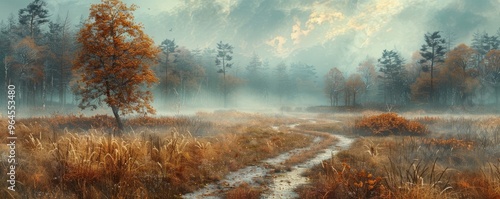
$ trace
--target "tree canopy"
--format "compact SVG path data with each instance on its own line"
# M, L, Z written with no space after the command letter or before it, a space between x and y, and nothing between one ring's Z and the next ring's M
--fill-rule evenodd
M144 114L156 112L150 104L153 99L151 92L143 87L149 88L159 80L149 66L154 63L160 50L154 43L143 31L143 27L139 24L134 23L134 17L132 13L137 6L128 6L118 0L104 0L99 4L91 5L89 17L78 35L78 42L82 45L74 63L73 71L78 75L77 84L75 88L76 93L82 97L78 107L83 109L88 108L95 109L103 103L111 107L119 128L124 129L119 115L136 112Z

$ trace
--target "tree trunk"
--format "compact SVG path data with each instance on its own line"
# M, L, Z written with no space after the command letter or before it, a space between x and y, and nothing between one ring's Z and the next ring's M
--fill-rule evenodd
M123 124L120 117L119 112L119 108L115 106L111 106L113 113L115 117L116 123L117 121L117 126L119 130L119 132L120 134L123 130L124 129Z

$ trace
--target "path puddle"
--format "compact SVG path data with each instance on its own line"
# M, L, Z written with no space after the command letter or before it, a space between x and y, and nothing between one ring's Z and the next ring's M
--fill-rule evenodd
M262 198L296 198L299 196L293 191L299 186L308 182L307 178L301 176L305 171L324 160L331 158L332 154L338 153L339 149L346 149L354 140L341 135L331 135L338 138L340 140L335 144L319 153L313 158L303 163L293 166L287 171L282 171L274 177L269 174L272 167L279 166L293 155L310 149L310 147L322 141L322 137L315 137L313 141L309 147L295 149L281 154L275 157L264 160L261 164L246 167L229 174L222 180L216 183L210 184L201 189L183 196L183 198L193 198L197 199L206 198L220 198L220 195L232 188L236 187L245 182L246 183L252 186L259 186L269 184L268 189L262 196ZM299 124L293 124L286 126L290 128L294 128ZM266 182L266 179L272 179L272 182ZM271 128L278 130L274 126Z
M219 198L217 195L234 187L236 187L244 182L250 185L254 186L258 186L263 183L266 176L270 172L270 167L279 165L283 163L293 155L311 149L309 148L323 139L319 137L315 137L312 144L308 147L300 148L289 151L281 154L273 158L270 158L262 161L264 164L257 166L249 166L231 173L226 176L224 180L222 180L214 184L210 184L203 188L195 192L184 195L183 198Z
M354 140L341 135L333 135L340 140L334 145L320 153L315 157L303 163L293 166L292 167L291 171L282 174L273 179L273 183L269 187L270 190L262 195L261 198L296 198L300 197L293 191L299 186L308 183L308 178L302 176L303 173L315 165L319 164L323 161L329 159L333 155L337 153L340 149L344 149L348 147Z

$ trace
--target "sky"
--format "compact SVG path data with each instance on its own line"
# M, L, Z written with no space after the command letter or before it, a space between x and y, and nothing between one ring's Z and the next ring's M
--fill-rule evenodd
M235 53L234 66L244 67L248 62L248 58L254 53L267 60L273 65L283 61L284 63L300 62L316 66L319 74L333 67L338 67L351 73L367 56L379 59L384 49L399 51L404 58L410 59L412 53L419 50L424 41L424 33L438 31L453 35L455 44L463 43L470 44L473 33L485 31L490 34L495 34L500 27L500 0L141 0L123 0L127 4L135 4L140 7L135 13L136 21L143 24L146 32L159 44L165 39L174 39L178 45L193 49L214 48L219 41L233 45ZM98 0L47 0L52 18L68 16L75 24L82 16L87 19L89 4L101 2ZM0 0L0 19L7 19L10 13L17 14L18 10L27 6L31 0Z

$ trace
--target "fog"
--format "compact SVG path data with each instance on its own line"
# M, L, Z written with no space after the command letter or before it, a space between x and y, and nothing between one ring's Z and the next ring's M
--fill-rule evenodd
M441 31L443 35L447 35L452 46L462 43L470 44L475 33L484 31L494 36L499 27L498 20L500 16L500 0L430 0L322 0L312 1L290 0L258 0L254 1L236 0L172 0L166 1L152 0L148 1L124 0L125 4L135 4L140 7L134 12L135 21L143 24L145 32L159 45L166 39L173 40L180 47L191 51L209 49L214 49L219 40L234 46L233 67L227 71L230 75L242 76L253 55L257 55L261 61L268 64L267 78L271 78L276 65L284 62L290 69L292 64L297 63L314 66L314 86L309 94L300 92L292 97L276 96L276 89L269 88L268 92L272 94L267 97L262 97L242 86L230 94L230 108L297 107L328 105L328 101L323 92L325 74L333 67L339 68L346 78L351 74L357 72L358 65L368 57L378 59L385 49L398 51L405 60L411 60L413 53L418 51L424 42L424 35L428 32ZM221 94L201 87L197 93L179 100L174 97L169 101L170 105L165 105L168 101L162 98L159 90L155 95L155 107L169 109L175 112L188 107L221 107ZM91 4L101 2L97 0L84 1L70 0L47 0L51 21L68 17L76 32L76 27L79 22L86 19ZM17 17L17 11L32 1L22 0L17 1L1 0L0 17L5 23L11 14ZM206 75L211 71L204 70Z

